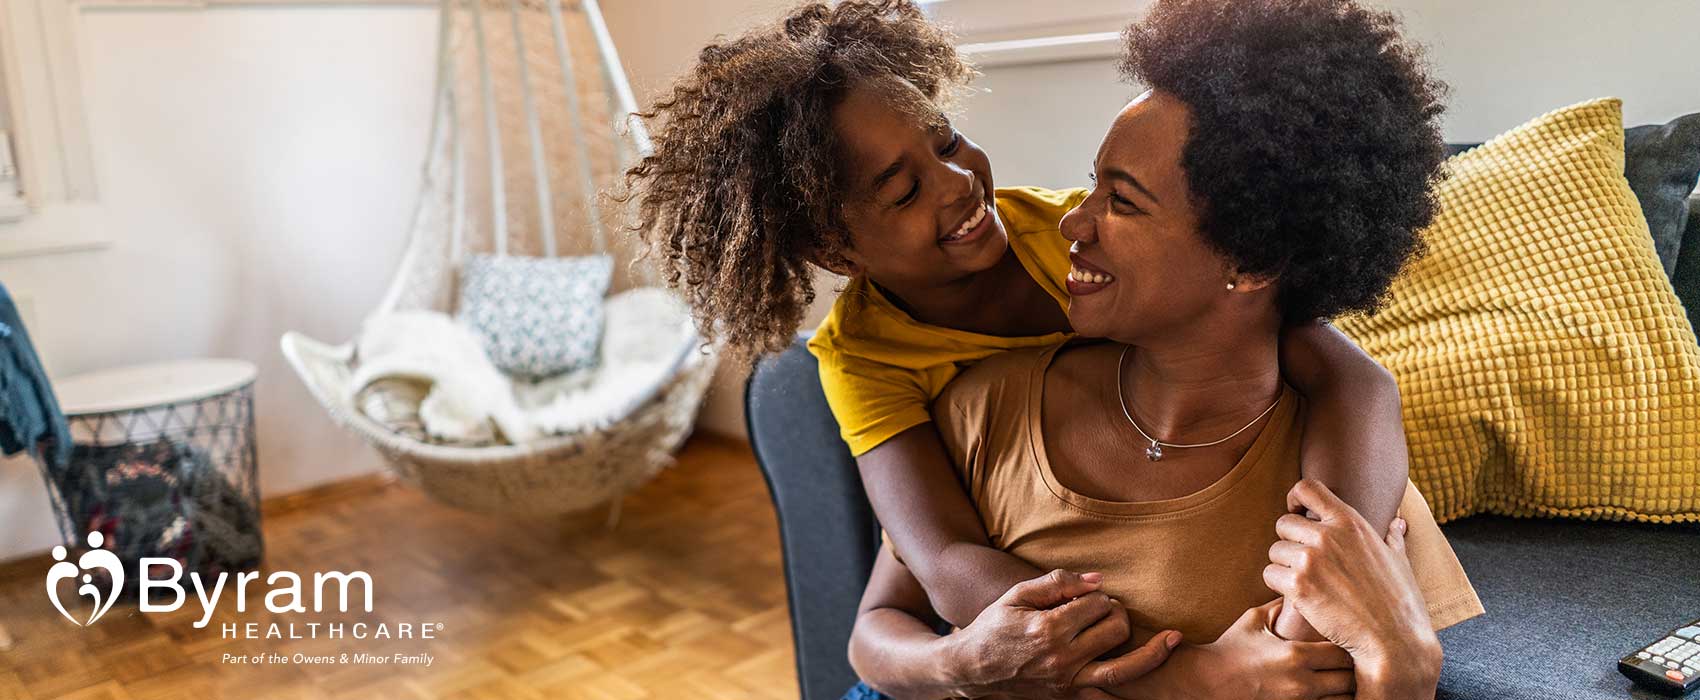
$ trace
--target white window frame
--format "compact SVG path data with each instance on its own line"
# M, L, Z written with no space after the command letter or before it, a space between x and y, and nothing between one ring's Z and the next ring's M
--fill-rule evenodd
M1027 0L921 0L929 16L949 26L960 37L959 50L983 67L1048 63L1113 58L1121 52L1121 29L1134 20L1153 0L1050 0L1046 2Z
M48 253L104 248L109 242L95 230L98 195L83 102L77 51L77 4L71 0L0 0L0 68L4 73L10 144L26 211L13 211L0 220L0 259Z

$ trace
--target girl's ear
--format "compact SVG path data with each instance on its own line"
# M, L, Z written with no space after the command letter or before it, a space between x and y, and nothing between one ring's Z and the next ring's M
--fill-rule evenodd
M843 277L853 277L858 275L862 272L860 266L846 261L840 260L833 264L825 265L820 266L828 271Z
M815 261L816 265L833 273L845 277L853 277L862 273L862 268L852 251L845 251L839 253L825 256L820 260Z

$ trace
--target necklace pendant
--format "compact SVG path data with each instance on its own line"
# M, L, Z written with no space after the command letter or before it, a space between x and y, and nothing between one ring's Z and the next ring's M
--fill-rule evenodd
M1150 461L1155 462L1160 460L1163 456L1163 452L1161 447L1155 440L1146 450L1146 455Z

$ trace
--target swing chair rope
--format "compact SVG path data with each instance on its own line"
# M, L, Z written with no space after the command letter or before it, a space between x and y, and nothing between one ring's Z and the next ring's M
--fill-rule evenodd
M493 81L490 69L482 7L484 0L467 0L472 7L476 45L488 154L491 195L491 214L494 251L497 256L506 256L508 244L506 217L507 209L503 162Z
M590 161L575 69L558 0L547 0L556 52L565 86L565 94L576 163L580 173L580 193L583 198L595 253L601 254L607 251L605 235L597 203L593 169Z

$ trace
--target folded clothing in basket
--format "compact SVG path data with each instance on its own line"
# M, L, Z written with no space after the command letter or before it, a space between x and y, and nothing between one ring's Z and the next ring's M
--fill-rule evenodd
M64 515L78 533L102 532L110 549L129 565L144 557L175 558L187 572L200 572L204 577L258 566L263 549L258 506L216 467L205 451L186 441L164 438L153 441L106 446L75 445L69 467L53 484L65 509ZM167 572L149 572L155 579Z

